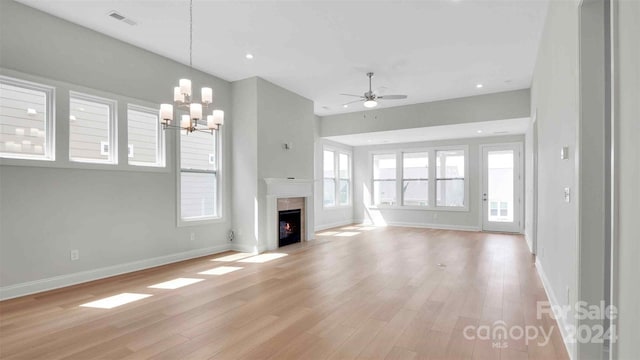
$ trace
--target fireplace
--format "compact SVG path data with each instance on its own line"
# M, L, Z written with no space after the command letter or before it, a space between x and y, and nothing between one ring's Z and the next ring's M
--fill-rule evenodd
M296 209L292 210L279 211L279 239L278 246L280 247L296 243L301 241L302 229L301 215L302 213L301 209Z

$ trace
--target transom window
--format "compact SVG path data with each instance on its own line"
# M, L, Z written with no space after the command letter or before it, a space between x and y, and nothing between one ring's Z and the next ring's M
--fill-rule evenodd
M160 129L158 115L158 110L129 104L127 113L128 135L128 163L132 165L143 166L154 166L165 167L164 132Z
M70 160L80 162L105 163L117 164L116 139L116 118L115 113L116 101L76 92L70 92L69 113L69 154Z
M0 156L7 158L42 160L54 160L54 116L53 111L54 89L47 86L11 78L0 76Z

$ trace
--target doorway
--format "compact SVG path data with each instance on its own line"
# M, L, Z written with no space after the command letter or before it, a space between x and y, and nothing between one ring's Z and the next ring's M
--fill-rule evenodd
M522 143L511 143L509 144L485 145L481 146L482 152L482 217L483 231L510 232L518 233L522 231L522 200L523 196L522 177Z

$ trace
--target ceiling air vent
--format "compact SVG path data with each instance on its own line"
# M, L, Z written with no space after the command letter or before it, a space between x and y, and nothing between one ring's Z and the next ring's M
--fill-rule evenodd
M132 26L137 24L134 20L130 19L119 13L115 11L112 11L108 13L108 16L119 21L121 21L129 25L133 25Z

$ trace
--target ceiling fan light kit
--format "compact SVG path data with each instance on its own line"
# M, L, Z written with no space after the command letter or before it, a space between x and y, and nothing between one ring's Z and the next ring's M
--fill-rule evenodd
M359 95L347 94L339 94L345 96L357 97L361 99L344 104L343 103L343 107L347 108L349 104L357 102L363 102L364 107L369 108L375 108L378 104L378 99L393 100L406 99L408 95L387 95L379 96L375 94L372 90L371 80L374 74L372 71L366 74L369 79L369 91L365 92L363 96Z

